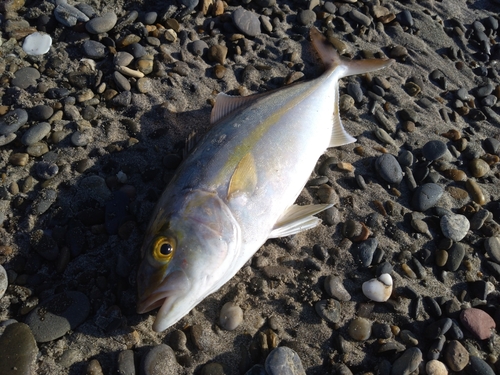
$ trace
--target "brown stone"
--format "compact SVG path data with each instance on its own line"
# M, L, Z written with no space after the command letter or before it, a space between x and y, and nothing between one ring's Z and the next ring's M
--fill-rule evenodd
M468 363L469 359L469 354L465 347L457 340L451 340L446 346L444 350L444 360L448 366L452 371L459 372L463 370Z
M480 205L484 205L486 202L486 198L484 194L484 193L479 185L475 180L469 179L466 182L466 187L474 202L475 202Z
M460 320L466 329L472 333L477 339L481 340L485 340L491 337L493 331L496 327L495 322L491 316L482 310L475 308L470 308L462 311L460 315Z

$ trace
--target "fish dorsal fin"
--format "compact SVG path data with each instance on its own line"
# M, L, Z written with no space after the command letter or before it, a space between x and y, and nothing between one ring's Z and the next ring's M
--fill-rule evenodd
M338 100L336 100L336 104L334 110L333 117L333 121L332 132L329 147L336 147L347 144L351 143L356 142L356 138L353 137L345 131L340 117ZM339 95L338 85L336 85L336 93L338 99Z
M313 228L322 221L314 215L333 206L332 204L317 204L315 205L310 205L304 206L294 205L290 206L278 220L268 238L275 238L287 236L295 234L305 230Z
M216 98L216 102L212 110L210 119L210 123L213 124L237 110L241 108L255 100L256 95L244 96L246 97L228 95L224 93L219 93Z
M254 159L251 153L247 153L240 161L237 166L230 180L227 195L227 199L229 200L240 195L245 194L249 195L253 193L257 185L257 173Z

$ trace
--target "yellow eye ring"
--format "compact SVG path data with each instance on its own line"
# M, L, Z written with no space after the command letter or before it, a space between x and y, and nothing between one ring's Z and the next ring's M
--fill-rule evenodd
M162 262L168 262L172 257L175 251L175 242L172 238L166 237L159 237L155 240L153 254L155 260Z

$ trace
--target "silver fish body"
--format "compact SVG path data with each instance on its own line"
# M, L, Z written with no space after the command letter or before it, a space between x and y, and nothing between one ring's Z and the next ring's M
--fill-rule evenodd
M293 204L313 170L318 159L328 147L338 146L356 141L342 127L338 111L338 80L348 75L379 69L389 64L390 60L374 60L346 61L339 56L316 29L311 29L311 38L327 68L323 75L310 81L289 86L267 93L246 97L231 97L220 93L212 113L212 127L197 144L178 170L158 202L142 248L143 258L138 275L139 299L138 311L142 313L160 307L153 326L154 331L162 331L178 321L208 295L214 292L230 279L269 238L291 235L316 226L320 220L313 215L331 206L327 205L297 206Z

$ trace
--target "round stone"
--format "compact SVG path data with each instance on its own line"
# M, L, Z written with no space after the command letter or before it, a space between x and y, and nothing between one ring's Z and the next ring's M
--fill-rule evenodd
M378 302L383 302L387 301L390 297L392 293L393 283L392 278L389 274L385 273L376 278L367 281L362 284L362 290L364 295L371 300Z
M296 375L305 375L305 371L299 356L295 351L285 346L274 348L271 352L267 357L265 363L265 370L268 375L281 375L285 374Z
M422 352L417 347L413 347L406 350L394 363L391 371L391 375L408 375L414 372L419 366L422 361Z
M458 242L462 240L467 234L470 227L470 223L468 219L464 215L456 214L449 214L441 217L440 222L440 226L444 236L454 241Z
M22 89L26 89L30 86L36 86L37 82L35 81L40 78L40 72L36 69L32 67L25 67L18 70L14 73L14 77L11 81L11 84Z
M352 20L361 25L363 25L367 27L371 24L371 18L362 13L358 10L357 9L353 9L353 10L349 12L349 16Z
M469 361L469 354L465 347L457 340L451 340L446 346L443 352L444 361L452 371L459 372L463 370L467 365Z
M448 375L448 371L444 363L434 359L426 363L426 371L427 375Z
M428 183L418 187L415 191L413 196L412 201L415 210L423 212L424 211L435 206L441 197L444 191L442 187L435 183Z
M241 32L247 36L254 37L261 33L260 27L260 23L259 19L256 14L241 7L239 7L233 12L232 17L233 21L235 25Z
M302 25L307 26L312 25L316 20L316 14L314 11L307 9L300 11L299 16L299 20Z
M235 329L242 323L243 319L243 312L241 308L237 305L231 302L226 302L228 303L224 304L220 312L219 321L220 326L226 330L230 331Z
M482 310L475 308L470 308L462 311L460 315L460 320L466 329L471 332L473 336L480 340L485 340L491 337L493 331L496 327L495 321L493 319L490 315Z
M180 365L177 363L174 351L168 345L160 344L155 346L150 350L147 353L143 358L141 364L141 373L147 375L176 375L180 373Z
M338 323L340 320L341 311L341 307L340 303L336 300L332 299L326 300L321 300L315 303L315 309L317 313L321 318L330 323Z
M0 374L32 374L36 373L36 361L38 353L38 349L32 333L28 325L21 323L13 323L6 326L4 332L0 336Z
M357 246L359 261L364 267L368 267L372 264L373 256L378 246L378 240L375 238L369 238L362 242Z
M371 335L372 329L372 322L362 317L358 317L353 319L350 323L348 328L348 332L351 338L358 341L364 341L369 339Z
M490 170L490 167L487 162L482 159L480 159L476 158L476 159L471 160L468 166L472 176L477 178L482 177L487 174Z
M433 140L428 142L424 145L422 149L422 153L425 158L430 161L438 160L443 158L447 160L451 160L451 154L450 155L445 143L439 140ZM447 154L450 157L446 158Z
M48 119L52 116L54 112L53 108L47 105L38 105L30 109L30 118L33 120L43 121Z
M331 297L335 298L340 301L347 301L351 300L351 296L344 286L340 277L330 275L325 278L324 283L324 288L327 294Z
M375 166L378 173L383 179L389 183L397 184L401 182L403 178L403 173L401 167L398 162L396 158L391 154L383 154L376 159Z
M192 53L197 56L203 56L206 51L207 51L209 47L207 43L205 41L201 40L196 40L190 44L190 48Z
M446 264L446 268L450 271L454 272L457 271L461 264L465 255L465 247L460 243L454 243L453 245L448 252L448 258Z
M115 25L117 21L117 15L113 12L108 12L99 17L96 17L86 23L85 27L88 32L92 34L96 34L105 33L111 30Z
M26 318L26 322L31 329L37 342L48 342L61 337L68 331L77 327L86 319L90 311L90 304L86 295L77 291L68 291L56 295L45 301L36 307Z
M21 139L21 141L24 145L28 146L32 145L41 140L49 134L51 127L49 123L45 122L41 122L32 127L25 131Z
M16 109L9 112L0 119L0 135L8 135L15 132L28 121L28 114L26 110L22 109Z
M74 146L81 147L85 146L90 142L91 138L87 133L83 133L79 131L75 131L72 135L71 138L71 142Z
M91 58L94 59L101 59L105 58L108 52L107 47L103 44L99 42L91 40L86 40L83 44L83 48L86 55Z
M35 168L36 174L40 179L47 180L54 177L58 172L59 171L58 167L55 163L46 161L41 161L36 164Z
M52 38L48 34L38 32L28 35L25 39L22 48L29 55L43 55L49 51L52 44Z

